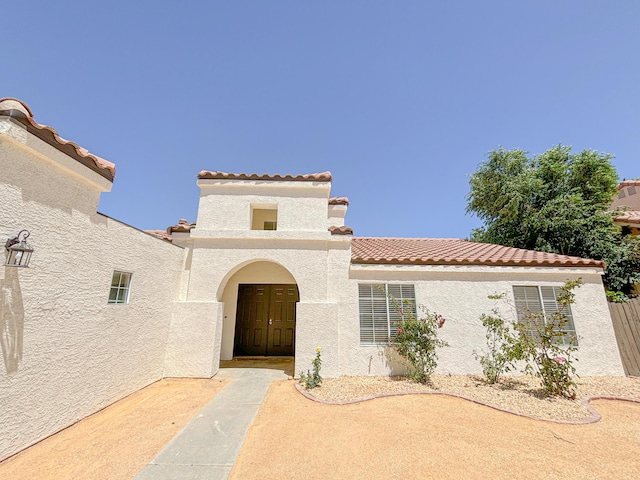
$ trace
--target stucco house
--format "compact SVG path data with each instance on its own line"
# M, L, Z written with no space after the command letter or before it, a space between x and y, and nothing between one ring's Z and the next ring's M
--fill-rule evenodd
M611 210L622 209L614 218L614 222L621 227L627 229L629 234L636 235L640 235L640 180L623 180L617 187L618 192L611 205Z
M360 238L345 223L349 200L331 195L332 177L329 172L301 175L267 175L202 171L196 176L200 194L197 218L191 223L183 220L163 231L144 232L97 212L100 194L109 191L115 175L115 165L60 137L54 129L36 122L27 104L13 98L0 99L0 234L9 239L25 228L29 231L28 243L34 250L29 268L4 267L0 270L0 339L5 368L0 369L0 460L162 377L211 377L217 373L220 361L243 355L294 355L297 371L308 368L318 346L322 347L322 376L355 375L385 375L401 372L401 366L386 354L396 314L385 293L439 313L448 320L441 336L451 345L440 352L438 372L457 374L481 372L472 352L483 348L486 337L479 317L496 306L488 295L505 292L507 301L500 305L504 315L516 316L526 308L550 313L555 307L555 290L567 280L581 277L585 284L577 290L567 330L578 335L579 375L624 375L601 279L604 265L599 261L452 239Z
M623 234L640 236L640 179L634 180L623 180L617 187L617 194L614 198L609 210L616 212L613 220L616 225L622 228ZM636 284L631 292L636 294L640 293L640 284Z

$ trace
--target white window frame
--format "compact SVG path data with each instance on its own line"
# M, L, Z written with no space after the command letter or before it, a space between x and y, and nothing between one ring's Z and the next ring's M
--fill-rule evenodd
M396 323L401 317L389 296L390 289L403 309L410 309L407 313L416 314L415 284L392 283L388 284L373 284L363 283L358 285L360 345L366 346L388 344L394 340L397 334Z
M132 279L132 273L116 270L114 270L112 277L110 289L109 288L108 304L128 304L130 298Z
M545 323L555 312L560 310L557 300L561 287L544 285L513 285L513 292L517 316L518 320L526 325L531 323L527 315L543 313ZM555 343L556 345L565 346L578 346L578 337L570 305L566 305L566 322L562 329L564 333L563 338L557 337ZM534 328L527 327L527 336L533 337ZM528 301L529 297L527 291L523 290L519 295L515 289L528 289L532 301ZM522 294L524 294L524 300L522 300ZM537 291L533 294L532 289Z

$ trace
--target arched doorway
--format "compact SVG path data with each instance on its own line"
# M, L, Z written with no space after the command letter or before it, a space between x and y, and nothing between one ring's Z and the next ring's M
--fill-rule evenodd
M299 292L296 280L286 268L275 262L264 260L255 260L243 264L230 274L223 288L220 299L224 304L224 316L220 360L229 360L238 356L294 356L296 339L296 305L299 300Z

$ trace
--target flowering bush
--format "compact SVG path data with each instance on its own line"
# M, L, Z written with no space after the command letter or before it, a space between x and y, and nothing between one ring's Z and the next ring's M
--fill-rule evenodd
M574 281L567 281L561 288L561 292L556 299L559 309L545 319L544 313L534 314L529 313L526 323L517 322L515 326L520 335L524 355L528 360L525 372L539 377L545 389L549 394L561 396L571 399L575 399L577 386L573 378L576 370L572 363L576 359L571 356L577 349L575 339L571 339L568 345L559 345L560 341L565 335L563 328L567 322L567 318L564 313L569 305L574 304L574 295L573 290L583 284L582 279ZM534 326L533 332L529 329Z
M437 359L436 348L448 346L447 342L437 338L438 330L444 326L445 319L436 313L432 313L421 307L425 315L420 319L416 314L400 309L396 309L402 318L396 323L397 335L392 341L393 346L400 356L406 361L409 377L414 381L420 383L428 383L431 375L437 366Z
M539 377L545 390L550 394L575 399L577 385L573 379L576 370L572 363L576 359L571 356L577 349L576 342L570 341L568 345L561 345L559 341L566 335L563 329L567 322L566 310L568 306L574 303L573 289L582 285L582 279L566 282L556 300L559 308L552 315L545 317L544 313L528 313L523 321L516 321L509 325L494 308L491 315L482 315L481 319L487 331L487 343L490 351L484 355L475 354L480 361L484 373L490 383L497 382L501 374L510 370L516 361L525 361L524 373ZM502 298L501 295L489 298Z
M522 349L519 343L519 338L509 324L501 316L497 309L493 309L489 315L483 314L481 317L482 324L486 328L487 352L481 355L474 350L474 356L480 363L484 374L488 382L492 384L497 383L502 375L514 369L515 361L523 359ZM488 297L496 300L504 298L504 294Z
M300 383L308 390L318 387L322 382L323 380L320 374L321 362L321 347L316 347L316 355L313 361L312 360L313 374L309 369L306 374L301 371L300 374Z

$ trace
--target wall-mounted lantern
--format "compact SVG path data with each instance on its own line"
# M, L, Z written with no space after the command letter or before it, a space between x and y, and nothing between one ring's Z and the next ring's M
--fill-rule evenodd
M34 250L31 246L27 244L27 239L30 235L29 231L25 229L20 231L15 237L9 238L6 242L5 247L8 253L5 266L20 267L28 267L31 256ZM20 238L22 234L22 240Z

